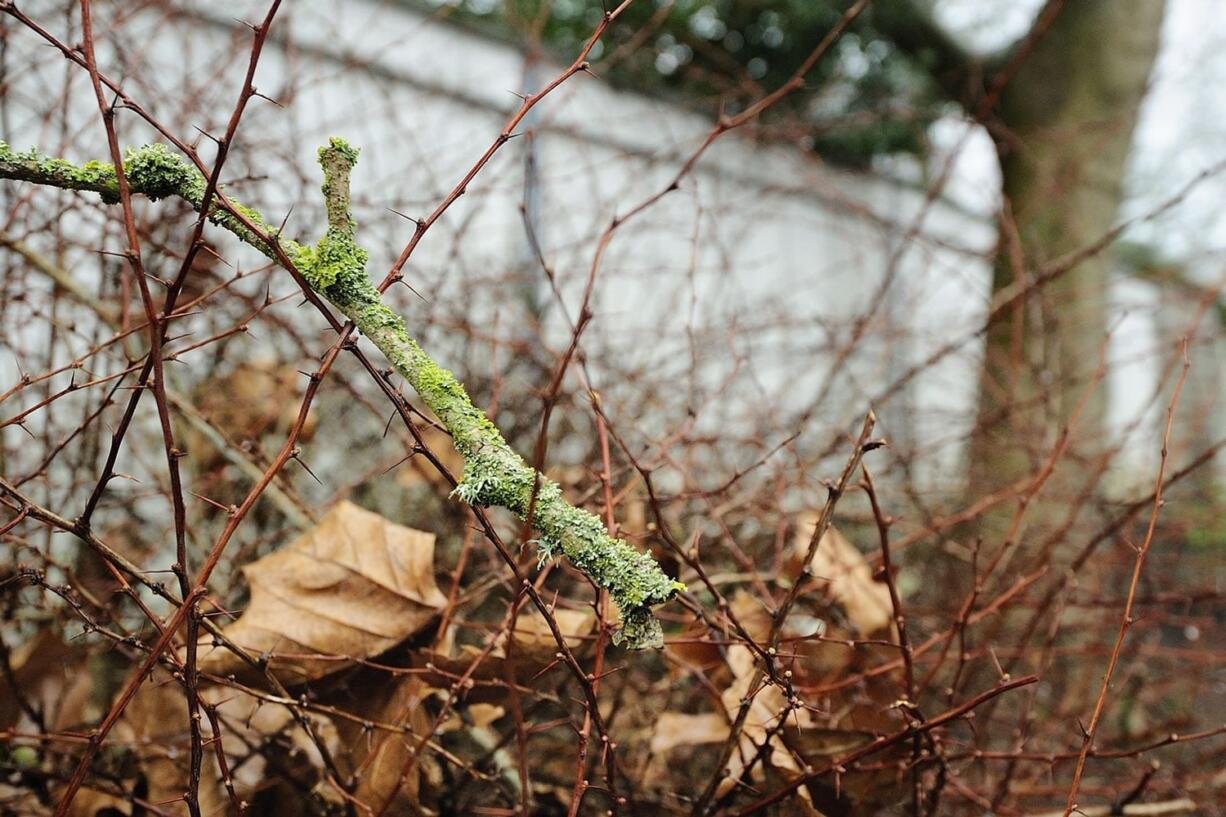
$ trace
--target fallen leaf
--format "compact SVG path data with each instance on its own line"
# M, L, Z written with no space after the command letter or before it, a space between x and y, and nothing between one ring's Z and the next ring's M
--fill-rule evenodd
M777 687L769 684L753 686L757 678L755 654L738 641L726 647L726 660L733 679L721 693L720 701L725 713L699 714L665 713L658 719L650 745L656 757L680 746L722 742L728 738L731 723L737 716L743 699L751 699L750 707L737 739L737 745L729 759L718 790L721 795L734 786L748 765L764 749L767 764L777 770L799 774L801 767L783 740L783 730L777 730L780 716L786 711L784 693ZM761 642L768 638L771 622L760 602L744 590L738 590L731 599L730 610L752 638ZM787 714L791 721L785 729L793 732L811 726L810 713L803 708ZM760 781L766 770L761 762L754 766L752 777ZM807 800L807 791L802 789L801 796Z
M832 526L824 534L811 562L812 575L825 582L825 594L842 608L848 621L861 638L893 633L893 610L888 587L883 583L874 581L872 569L860 551ZM795 553L802 559L808 548L817 519L811 516L800 524L794 542Z
M728 776L722 781L719 789L722 794L734 786L746 767L764 746L767 752L766 761L775 768L800 773L800 766L782 739L782 730L778 730L781 715L786 712L784 693L779 687L767 684L751 689L757 675L755 671L756 657L749 647L739 643L728 646L727 659L733 674L733 681L721 694L721 701L730 718L735 718L745 697L751 697L752 701L740 734L737 749L729 759L727 768ZM733 613L755 640L762 641L769 635L770 621L760 603L744 590L737 590L730 605ZM798 709L787 715L793 722L786 728L793 730L806 728L811 725L808 709ZM760 764L756 769L759 774L762 770ZM808 795L803 789L802 796Z
M416 756L422 736L430 732L433 720L423 704L435 691L416 676L390 676L364 672L364 682L356 684L363 689L362 701L355 707L350 707L352 714L374 722L399 725L405 731L393 732L382 728L367 732L351 720L338 720L337 725L342 744L349 749L346 761L358 784L351 795L374 813L417 814L428 810L422 803L423 787L429 783L440 784L437 764L429 749Z
M730 728L727 716L717 713L708 713L696 714L665 712L659 716L650 744L650 751L656 755L663 754L677 747L721 742L727 738Z
M730 720L736 717L744 699L752 701L718 791L726 794L758 753L764 753L766 762L755 764L751 777L758 782L773 772L788 780L802 773L798 755L808 764L822 764L874 739L874 733L863 727L889 724L863 724L859 706L842 706L820 724L809 709L792 710L786 728L779 729L779 718L787 711L783 690L768 683L755 687L757 657L749 648L738 642L728 645L723 658L732 677L719 696L724 713L664 713L658 718L651 742L652 755L657 757L681 746L720 743L728 739ZM811 563L816 588L806 594L822 597L817 610L822 619L794 610L783 630L799 678L814 676L825 679L842 676L858 663L858 653L840 644L829 644L807 637L824 632L826 611L837 607L837 618L845 625L833 634L838 638L894 638L893 609L887 585L874 581L870 565L854 545L832 528L825 533ZM763 644L769 636L772 620L762 601L742 589L730 598L730 610L750 637ZM793 549L799 560L805 556L817 518L801 521ZM813 808L807 788L801 788L795 806L799 813L809 813ZM868 700L871 710L885 709Z
M11 650L8 659L9 673L0 673L0 729L12 729L26 717L18 703L18 693L24 696L27 702L44 712L56 709L55 705L62 700L66 681L64 665L72 659L73 654L51 627L37 632L26 642Z
M474 727L483 729L489 727L494 723L505 715L505 709L500 706L482 703L478 703L468 707L469 717Z
M427 682L440 688L448 686L461 677L468 677L474 684L464 695L466 702L501 703L506 695L506 685L512 672L521 686L534 680L537 673L550 666L557 666L557 643L542 615L533 608L524 608L517 618L513 639L514 667L507 663L507 633L501 633L491 649L487 649L471 644L456 645L454 641L454 625L442 640L437 651L418 651L408 658L415 669L424 670L423 677ZM577 610L558 609L552 614L565 643L578 658L582 658L586 647L595 641L589 637L596 620L593 610L587 607ZM480 660L474 669L473 662Z
M187 807L180 799L188 789L189 762L191 738L185 692L183 687L162 670L157 670L138 689L114 730L115 741L113 745L132 748L139 765L139 775L144 781L144 799L148 802L162 804L168 814L187 815ZM227 802L213 758L206 754L206 761L202 764L199 791L199 803L203 814L217 814L225 811ZM209 736L207 724L202 727L204 739Z
M84 785L77 793L67 811L68 817L95 817L117 815L130 815L133 807L127 800L89 787ZM32 803L31 811L16 813L24 815L52 815L51 809L34 810Z
M513 635L514 653L517 657L525 657L536 663L544 663L552 659L558 650L557 642L543 615L534 608L522 610L517 619ZM577 650L584 644L584 637L590 633L595 620L595 615L591 607L577 610L558 609L551 613L565 644L573 651ZM505 655L505 641L498 646L498 655Z
M226 636L252 653L269 655L271 668L285 683L303 683L351 666L356 660L378 655L422 629L447 602L435 583L433 572L434 535L398 525L344 501L329 511L316 527L294 540L290 545L242 568L251 591L251 602L238 620L224 629ZM200 670L219 675L242 672L248 666L225 647L213 648L210 638L200 650Z

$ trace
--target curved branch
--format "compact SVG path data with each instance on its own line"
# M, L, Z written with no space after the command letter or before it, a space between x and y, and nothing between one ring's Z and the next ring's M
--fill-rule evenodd
M257 211L231 202L232 208L260 231L254 231L232 212L213 206L208 219L275 261L278 257L262 232L271 235L302 277L378 347L399 374L407 380L451 434L456 448L465 458L464 478L454 493L468 504L505 507L530 522L540 533L538 544L542 560L563 554L595 584L608 590L621 612L622 624L613 642L634 649L662 647L662 628L650 609L672 598L684 585L667 577L652 557L611 536L598 517L565 501L558 484L538 473L508 445L496 426L473 403L456 377L433 360L408 333L404 320L388 307L366 272L367 253L355 239L355 224L350 212L349 173L357 159L357 150L335 137L319 151L328 221L327 233L313 246L278 237ZM32 150L17 152L0 141L0 177L61 188L99 193L106 203L119 201L114 165L98 161L79 166ZM175 195L200 210L207 186L204 177L161 143L126 151L123 166L132 191L155 200Z

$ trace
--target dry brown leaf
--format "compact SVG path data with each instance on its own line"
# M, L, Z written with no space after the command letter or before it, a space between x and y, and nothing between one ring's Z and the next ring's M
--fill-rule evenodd
M689 714L683 713L665 712L659 716L650 744L650 751L655 755L663 754L677 747L721 742L727 738L730 728L727 717L718 713Z
M650 745L656 757L680 746L720 742L727 739L730 719L736 717L743 699L751 697L751 704L719 791L727 792L764 746L767 763L755 765L752 776L760 782L771 769L786 779L802 773L796 751L809 763L834 758L872 738L872 733L855 728L855 717L838 718L851 728L828 728L834 724L818 724L809 710L795 710L786 716L791 720L783 730L778 730L780 716L786 711L784 692L772 684L754 688L756 658L752 651L738 642L727 646L725 658L732 679L720 694L724 713L698 714L664 713L658 720ZM888 587L873 580L871 568L857 549L833 528L825 534L812 562L814 575L825 580L821 591L830 602L838 607L855 637L888 636L893 633L893 616ZM845 646L792 641L799 673L849 667L854 655ZM730 610L751 637L762 643L769 636L771 618L759 599L740 589L730 599ZM818 630L812 618L794 613L783 633L786 637ZM803 522L795 543L797 555L804 557L816 519ZM807 790L801 788L797 811L811 810ZM836 650L836 656L826 656L827 650Z
M745 697L752 696L752 702L741 732L737 749L730 758L727 767L728 775L721 783L721 794L731 788L762 746L767 745L769 764L775 768L800 773L800 767L783 741L781 733L776 731L780 717L786 710L784 694L779 687L770 684L751 690L755 677L756 658L749 648L738 643L728 647L728 663L733 673L733 681L721 694L721 700L730 718L735 718ZM737 590L731 602L731 610L754 639L763 640L769 633L769 619L759 602L743 590ZM809 710L799 709L787 715L793 722L786 728L795 730L810 727ZM759 766L755 768L759 774L763 768Z
M428 750L413 760L422 736L430 732L433 720L423 704L435 692L418 677L377 675L364 671L357 685L364 690L359 706L349 708L354 715L377 723L402 725L406 731L399 733L380 728L369 732L350 720L337 721L337 726L342 743L349 751L345 760L358 782L352 796L376 813L385 808L388 814L416 814L431 811L422 801L424 785L439 783L437 764Z
M24 716L15 693L19 690L29 702L45 711L57 711L56 704L62 701L66 678L65 665L74 655L62 641L53 628L48 627L37 632L28 641L10 649L8 663L11 676L0 673L0 730L16 727Z
M500 706L483 703L477 703L468 707L469 718L474 728L483 729L491 726L505 715L505 709Z
M767 763L776 770L800 774L800 767L777 731L780 717L786 710L783 692L777 686L767 685L751 689L756 677L754 653L740 642L727 646L726 659L733 678L721 694L721 703L726 713L696 714L664 713L657 721L651 742L652 752L656 757L678 746L720 742L728 737L730 722L737 716L743 699L750 697L752 701L719 789L721 794L735 785L747 766L765 745ZM737 590L730 602L731 612L754 640L763 640L769 635L770 619L760 602L743 590ZM791 711L787 730L806 729L812 725L808 710ZM756 764L753 778L760 780L765 770L762 764ZM808 794L802 789L802 798Z
M883 583L874 581L872 569L860 551L832 527L824 534L811 563L813 576L826 580L826 595L843 609L847 619L860 637L882 636L893 631L893 610L888 587ZM814 516L801 521L794 543L795 552L801 559L805 555L817 521Z
M324 764L319 745L335 758L342 748L337 728L331 719L317 712L302 711L298 714L309 724L310 734L288 708L227 686L211 686L202 689L201 695L216 707L223 729L223 741L237 794L242 799L259 807L247 814L259 814L263 817L297 817L308 812L308 803L317 793L326 796L335 790L324 782ZM264 753L250 751L250 747L271 745L279 747L272 762ZM206 764L212 763L211 750L206 757Z
M130 746L135 753L146 788L144 798L148 802L165 804L166 813L187 815L185 803L176 802L188 789L190 742L189 719L184 688L161 670L156 670L139 688L114 730L115 744L121 746ZM199 791L199 801L202 812L208 814L224 813L228 801L223 792L217 768L210 755L202 766Z
M129 815L132 810L132 806L127 800L89 787L84 785L77 793L69 807L67 813L68 817L97 817L97 815ZM52 810L44 808L36 811L32 809L18 814L41 815L52 815Z
M425 671L422 676L426 682L441 688L448 686L461 676L469 677L476 685L464 694L467 702L501 703L506 693L506 683L511 676L512 669L507 660L507 635L502 633L492 648L488 649L471 644L455 645L454 624L442 641L437 651L420 651L410 656L410 664L416 669ZM519 684L523 684L547 666L556 665L557 642L542 615L533 608L525 608L517 618L514 636L514 672ZM584 654L584 648L594 642L589 636L595 623L595 614L589 607L578 610L557 610L552 614L567 646L581 659ZM479 660L479 664L474 668L472 663Z
M519 614L513 635L515 656L530 658L533 662L542 663L552 659L558 648L553 633L543 615L535 609L525 609ZM591 630L595 621L595 615L591 607L578 610L555 609L552 615L567 647L573 651L578 650ZM505 646L499 644L498 655L505 655Z
M225 635L250 652L270 655L270 666L286 683L302 683L353 665L354 660L378 655L423 628L447 602L435 583L433 572L434 535L398 525L346 501L330 510L317 526L282 549L242 568L251 591L251 601L239 620L225 628ZM210 646L201 648L200 667L205 672L222 675L243 671L247 666L229 650Z

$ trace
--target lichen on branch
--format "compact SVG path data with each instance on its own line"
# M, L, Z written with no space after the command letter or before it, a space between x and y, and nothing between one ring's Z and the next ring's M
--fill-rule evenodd
M276 241L304 279L376 345L448 430L465 461L464 476L454 494L470 505L506 508L526 520L530 511L542 560L562 555L600 587L605 588L621 611L622 624L613 641L630 649L657 648L663 644L662 629L651 608L672 598L684 585L666 576L652 557L611 536L596 515L567 503L558 485L537 472L510 447L494 424L472 402L459 380L425 353L408 332L404 320L388 307L366 272L367 254L355 238L356 225L350 211L349 176L359 152L335 137L319 153L328 226L323 237L313 246L278 237ZM0 177L68 189L97 192L105 202L115 203L119 194L114 166L93 161L81 166L31 150L16 152L0 141ZM177 195L200 211L206 188L204 176L164 145L153 144L126 151L123 165L131 190L155 200ZM259 232L214 203L208 219L276 261L265 235L274 234L257 211L231 203Z

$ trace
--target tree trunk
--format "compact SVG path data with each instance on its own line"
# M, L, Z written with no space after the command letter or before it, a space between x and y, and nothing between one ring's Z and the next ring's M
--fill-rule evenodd
M1089 247L1113 226L1123 194L1123 178L1135 124L1159 43L1165 0L1068 0L1006 85L997 110L989 121L1002 167L1004 202L993 291L1000 292L1066 254ZM978 496L1037 473L1092 383L1107 337L1107 290L1110 253L1105 251L1094 254L1031 294L990 326L981 378L978 428L970 444L972 491ZM1076 422L1068 450L1043 496L1073 498L1088 484L1094 454L1103 447L1104 387L1099 385L1086 402ZM1011 507L984 524L985 541L998 541Z

